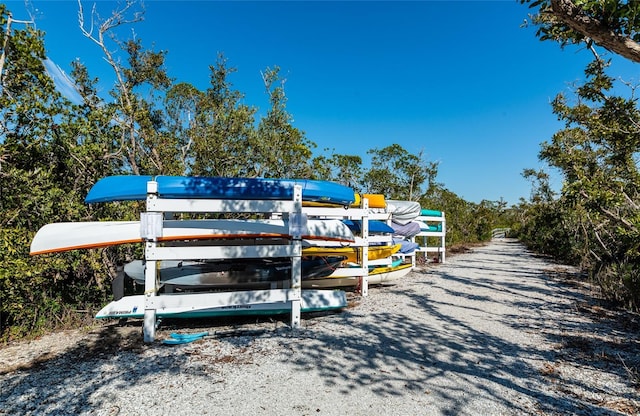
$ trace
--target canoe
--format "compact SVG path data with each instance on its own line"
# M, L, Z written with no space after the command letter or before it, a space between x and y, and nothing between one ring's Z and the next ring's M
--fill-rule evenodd
M324 256L333 256L342 255L347 256L346 261L353 262L359 262L362 249L361 247L303 247L303 255ZM378 260L387 258L396 253L400 250L402 244L394 244L396 245L374 246L368 246L368 260Z
M306 179L233 178L217 177L158 176L119 175L102 178L91 188L85 199L86 203L139 200L145 200L147 196L147 183L152 180L157 181L157 191L160 198L211 199L267 200L291 200L293 196L294 186L299 184L302 188L302 200L307 201L349 206L355 201L355 194L352 188L332 182Z
M411 264L404 264L394 267L379 267L369 272L368 281L368 285L378 285L392 283L404 277L414 269ZM329 277L324 278L303 280L302 285L303 289L333 288L348 287L356 287L360 282L361 276L339 277Z
M282 282L291 278L291 259L276 258L278 259L234 259L215 261L186 261L164 260L157 263L157 275L161 285L168 284L175 286L197 286L201 288L210 287L231 287L235 285L241 285L247 287L273 282ZM345 261L346 256L323 257L315 256L302 259L301 272L303 278L318 278L328 276ZM124 265L124 273L138 283L144 285L145 277L145 263L140 260L135 260Z
M122 244L142 242L140 221L96 221L92 222L68 222L47 224L38 231L31 242L30 254L35 255L73 250L105 247ZM282 220L165 220L163 224L163 234L157 241L195 240L200 239L263 238L290 238L288 221ZM307 220L307 232L301 238L308 240L337 241L350 244L355 238L350 228L339 220Z
M157 305L156 318L195 318L276 314L286 314L291 312L291 301L259 303L261 299L242 299L236 303L216 306L200 307L189 306L187 302L180 306L164 306L163 304L169 304L173 296L179 296L186 300L192 295L177 295L167 294L155 297ZM301 312L313 312L337 310L347 306L347 302L345 292L338 290L302 290ZM145 295L133 295L124 297L116 301L111 302L99 311L95 317L99 319L143 318L145 309ZM248 298L252 292L246 292Z

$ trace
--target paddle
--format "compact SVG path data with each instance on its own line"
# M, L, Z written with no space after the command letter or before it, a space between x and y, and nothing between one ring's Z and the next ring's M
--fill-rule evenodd
M202 339L207 336L209 336L209 332L201 332L197 333L185 334L175 333L171 333L169 338L162 341L163 344L171 345L189 343L197 340Z
M169 338L163 340L162 343L166 345L175 345L184 344L207 338L217 338L239 336L260 335L267 331L263 329L257 329L255 330L236 330L215 332L211 333L207 331L203 332L183 334L179 333L171 333Z

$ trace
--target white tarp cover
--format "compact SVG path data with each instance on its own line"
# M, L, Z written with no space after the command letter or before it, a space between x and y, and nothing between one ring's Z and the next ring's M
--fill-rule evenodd
M419 203L415 201L391 200L387 200L387 211L391 213L392 221L403 225L408 223L414 220L421 215L421 207Z

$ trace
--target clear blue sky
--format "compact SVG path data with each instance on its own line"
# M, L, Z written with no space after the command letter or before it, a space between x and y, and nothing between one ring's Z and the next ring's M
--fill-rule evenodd
M561 91L568 92L571 84L583 79L584 66L593 58L588 51L575 49L561 50L556 43L538 41L533 27L521 28L530 10L515 0L489 1L316 1L145 1L145 21L123 28L119 36L123 40L135 33L147 48L167 51L167 70L176 81L188 82L203 90L208 87L210 69L220 51L238 71L229 78L236 88L245 94L245 103L267 111L268 104L259 72L268 67L279 66L286 81L287 108L294 118L294 125L318 146L318 153L328 148L342 154L360 155L367 161L366 151L398 143L410 152L424 151L426 160L439 162L438 181L466 200L476 202L503 198L510 204L530 195L530 185L521 176L522 169L545 167L536 158L541 144L562 126L551 112L550 101ZM38 28L46 32L45 40L49 58L68 73L71 61L78 59L86 64L92 76L100 78L105 95L113 83L113 75L98 47L82 35L77 25L77 1L32 0ZM615 57L611 73L637 82L637 66ZM23 1L7 1L15 19L29 19ZM115 1L97 1L97 9L104 18L118 5ZM83 4L87 14L95 2L86 0ZM557 177L552 185L561 187Z

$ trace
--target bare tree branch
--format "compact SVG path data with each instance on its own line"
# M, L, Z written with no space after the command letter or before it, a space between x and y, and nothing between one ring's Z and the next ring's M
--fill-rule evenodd
M132 18L126 18L127 12L138 2L135 0L127 0L124 6L120 9L114 11L112 15L101 22L97 12L95 2L91 12L91 23L88 29L85 26L85 16L82 1L78 0L78 19L80 28L83 34L99 46L104 53L105 59L113 69L116 76L122 106L126 119L117 121L122 128L122 139L118 153L127 147L124 143L128 140L129 144L128 149L128 156L131 167L134 174L139 174L138 167L136 161L136 150L138 146L136 141L137 133L133 111L133 101L132 97L133 93L129 88L126 83L121 64L117 60L107 46L105 40L105 35L109 36L114 42L119 43L113 32L115 29L122 25L134 23L143 20L142 12L135 12ZM95 24L99 24L97 30L95 34Z

